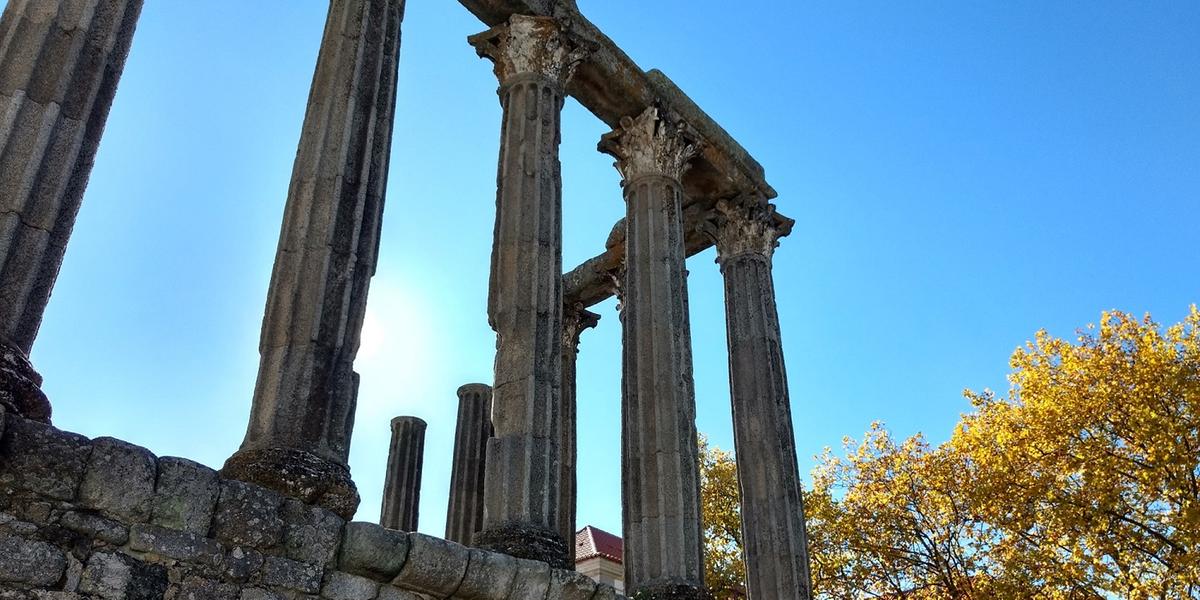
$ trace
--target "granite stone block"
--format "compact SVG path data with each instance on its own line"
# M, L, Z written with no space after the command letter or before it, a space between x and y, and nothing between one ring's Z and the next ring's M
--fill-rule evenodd
M64 554L58 549L46 543L6 535L0 537L0 581L16 582L34 586L50 586L58 583L65 571L66 561Z
M279 557L269 556L264 559L261 575L262 583L271 586L277 586L296 591L311 594L319 593L321 587L323 567Z
M158 474L152 506L151 522L156 525L203 535L208 534L220 489L220 481L216 471L192 461L175 457L163 457L158 460Z
M468 548L453 542L413 532L409 537L410 547L407 559L393 583L405 588L443 598L449 597L455 593L462 582L466 571L470 553Z
M508 597L512 600L545 600L548 595L551 567L546 563L524 559L518 559L517 570L513 587Z
M504 554L477 549L471 549L466 573L455 595L466 600L507 600L517 572L517 559Z
M76 511L67 511L60 517L59 524L63 527L116 546L124 545L128 541L129 535L129 528L121 522L103 517L95 514Z
M385 581L389 581L399 573L406 561L410 549L409 535L403 532L386 529L373 523L351 522L345 525L338 564L339 569L343 571Z
M84 436L59 430L51 426L10 416L6 420L6 434L0 442L0 488L5 488L29 491L56 499L70 501L75 499L91 449L91 441Z
M278 545L282 540L284 524L280 509L283 503L283 497L274 492L258 486L234 480L223 480L213 520L212 537L228 545L243 545L263 549Z
M148 524L137 524L130 527L129 546L134 551L151 553L167 558L214 567L220 566L224 557L223 549L219 543L211 539L195 534Z
M287 557L299 561L331 567L336 557L344 520L331 511L317 506L313 506L290 498L285 500L282 513L285 525L284 532L284 548Z
M130 523L146 522L150 515L150 502L153 496L157 470L155 457L149 450L114 438L102 437L92 441L92 450L79 491L79 500L81 505L101 511Z
M378 594L380 587L379 583L371 579L338 571L329 572L321 591L321 595L330 600L373 600Z

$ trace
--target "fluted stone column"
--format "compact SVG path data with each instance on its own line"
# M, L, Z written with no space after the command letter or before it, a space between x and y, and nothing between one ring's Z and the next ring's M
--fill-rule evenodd
M754 196L718 203L715 237L719 262L724 278L732 408L741 502L743 545L749 597L754 600L768 600L778 598L811 599L810 577L804 513L787 382L772 273L772 256L779 235L787 235L773 219L773 208L763 199Z
M574 537L576 531L577 497L577 423L576 366L580 335L586 329L595 327L598 323L600 315L579 307L564 307L562 335L562 377L560 405L561 420L560 455L560 497L559 501L560 533L572 551L567 556L569 565L574 565L573 551Z
M706 598L703 573L698 456L682 214L683 193L680 179L697 150L689 131L652 107L634 119L626 117L617 129L603 137L599 149L616 157L627 206L625 272L619 291L623 334L622 425L622 481L626 590L653 598Z
M61 0L9 0L0 20L0 405L27 418L50 423L51 406L40 388L42 380L27 359L42 320L85 189L142 6L142 0L95 0L88 2Z
M287 200L279 245L269 290L260 345L261 360L247 434L241 448L226 463L222 472L228 477L253 482L350 517L360 502L347 463L358 384L352 365L358 346L370 279L375 269L391 142L403 0L334 0L330 5Z
M401 416L391 420L392 435L389 451L381 511L380 524L386 528L409 532L417 531L418 523L424 447L427 423L418 417Z
M507 22L468 39L478 52L494 62L503 114L498 175L497 207L488 304L489 322L497 334L492 417L496 436L488 442L485 484L484 528L474 538L479 547L565 567L569 546L559 533L559 463L561 350L562 274L561 178L558 152L565 85L582 54L555 18L516 16Z
M480 383L462 385L457 392L459 403L454 445L445 538L467 546L474 544L474 535L483 527L485 456L487 443L493 434L491 418L492 386Z

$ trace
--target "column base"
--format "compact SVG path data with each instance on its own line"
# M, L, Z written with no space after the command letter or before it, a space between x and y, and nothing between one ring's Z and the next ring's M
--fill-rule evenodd
M338 464L307 451L290 448L261 448L240 450L228 459L221 470L221 476L259 485L296 499L325 508L348 520L352 518L360 502L360 498L347 466Z
M46 396L41 389L42 377L34 369L25 353L17 346L0 339L0 402L7 411L11 411L27 419L47 424L51 423L51 406Z
M675 581L675 582L654 583L642 586L628 598L632 600L714 600L714 596L704 587L689 583Z
M478 548L502 553L514 557L539 561L547 563L553 568L564 569L568 568L568 548L557 532L533 524L513 522L487 528L474 535L474 546Z

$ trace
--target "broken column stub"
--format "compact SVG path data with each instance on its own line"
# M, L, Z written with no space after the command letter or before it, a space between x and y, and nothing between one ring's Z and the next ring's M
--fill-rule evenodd
M743 536L743 556L747 571L749 598L811 598L811 584L801 484L773 280L771 258L779 237L786 234L791 222L786 220L782 229L765 199L753 194L739 199L718 202L713 231L724 281L731 395L736 455L744 468L738 469Z
M562 335L562 377L560 405L561 422L560 453L560 493L559 498L560 534L573 545L576 529L577 485L577 438L578 434L576 368L580 337L583 331L596 326L601 316L579 307L564 307ZM574 564L573 553L567 559Z
M492 387L481 383L472 383L461 386L457 392L459 404L454 444L445 538L466 546L472 546L475 534L483 527L485 456L487 443L493 434L491 418Z
M478 53L494 62L503 112L498 173L497 209L488 304L489 322L497 334L492 416L495 437L488 441L485 481L484 528L473 538L476 546L565 567L570 547L559 531L559 467L562 289L561 171L558 154L565 83L586 51L559 21L552 18L514 16L503 24L468 39Z
M622 485L626 587L636 598L710 598L703 584L702 539L697 438L682 213L683 190L679 180L698 150L695 135L671 115L651 107L635 118L623 118L619 127L602 138L598 149L617 158L626 204L625 272L619 288L623 338L622 417Z
M418 522L425 436L427 425L424 420L410 416L395 417L391 422L392 435L390 444L380 520L380 524L386 528L409 532L417 530Z
M13 1L8 3L0 20L0 151L0 403L14 413L49 424L52 408L40 389L41 378L27 361L63 258L128 52L142 6L142 0L102 0L85 3L61 0Z
M296 158L264 318L260 347L261 361L246 437L240 449L227 461L221 472L227 477L249 481L329 509L348 519L360 501L347 464L359 380L351 368L358 348L369 283L375 269L392 133L403 0L347 0L331 3Z

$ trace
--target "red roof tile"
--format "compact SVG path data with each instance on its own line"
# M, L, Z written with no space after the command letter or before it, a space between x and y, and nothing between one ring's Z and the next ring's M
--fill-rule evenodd
M589 525L576 532L575 557L576 562L595 557L602 557L622 564L623 556L623 542L622 538Z

